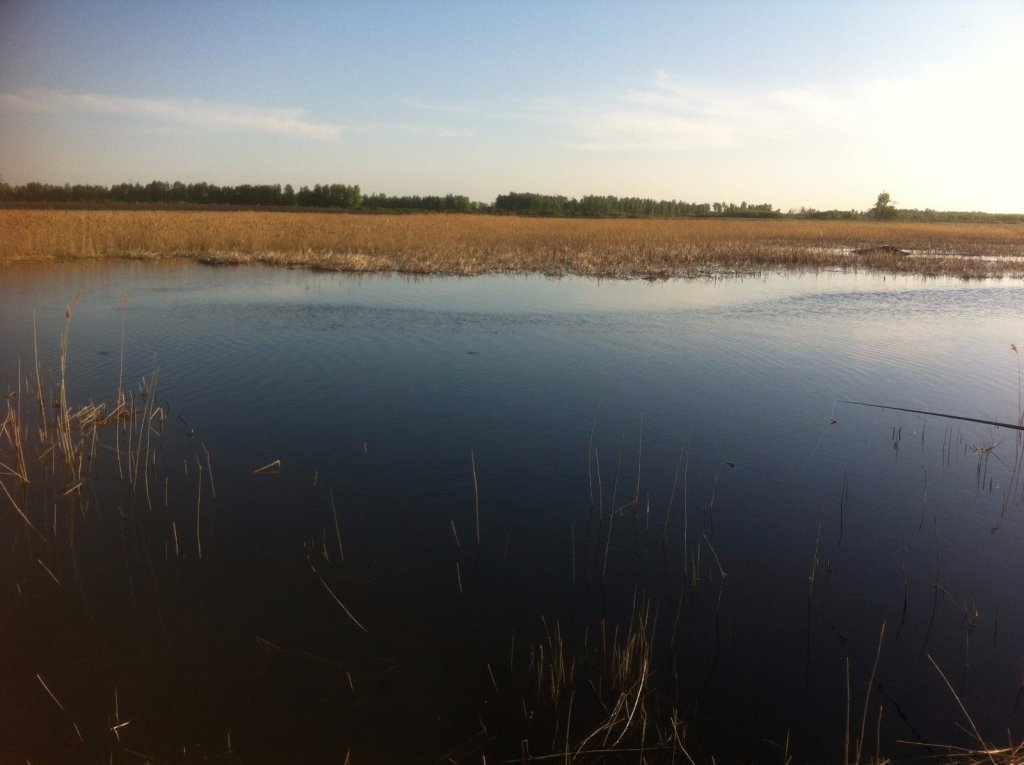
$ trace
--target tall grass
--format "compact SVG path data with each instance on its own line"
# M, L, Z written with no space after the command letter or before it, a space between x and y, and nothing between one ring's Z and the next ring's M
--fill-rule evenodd
M72 315L70 306L66 312L66 324L60 338L60 352L55 370L44 370L36 352L33 377L37 389L31 391L19 363L17 386L5 396L5 416L0 425L0 479L11 479L10 483L0 480L0 487L27 526L43 540L61 539L73 545L73 519L90 493L87 485L94 481L96 471L116 471L125 490L136 495L151 509L150 480L155 468L151 445L153 434L161 435L165 417L164 409L154 404L158 373L140 380L137 389L126 389L120 379L112 402L73 403L68 360ZM114 453L114 461L105 467L102 454Z
M1024 276L1024 227L1007 224L943 224L939 223L777 220L580 220L458 215L371 216L346 214L198 211L140 211L0 210L0 263L107 258L188 258L218 264L254 263L358 272L396 272L428 274L534 273L622 278L659 278L780 269L864 268L873 270L967 277ZM881 244L894 245L888 249L870 250Z
M8 721L0 738L0 761L30 761L14 754L22 747L38 747L45 719L53 748L78 761L162 761L129 752L124 743L140 725L137 720L120 718L117 689L135 685L128 668L143 657L164 655L172 639L162 635L169 623L186 624L196 603L186 602L188 573L182 564L203 559L198 513L202 492L215 499L211 456L203 445L204 460L193 450L197 472L188 480L188 460L176 463L185 469L186 480L171 480L166 439L167 411L157 403L157 371L133 385L125 385L123 357L108 400L82 401L75 391L75 374L69 361L74 312L69 306L56 360L42 361L36 344L35 361L17 364L17 377L7 384L0 407L0 539L5 544L0 584L6 594L2 630L5 640L3 701L6 710L20 709L18 721ZM195 511L194 546L185 541L193 526L183 498L188 497ZM43 696L26 690L25 677L40 685ZM73 682L84 671L92 679L84 683ZM114 698L113 715L106 703Z

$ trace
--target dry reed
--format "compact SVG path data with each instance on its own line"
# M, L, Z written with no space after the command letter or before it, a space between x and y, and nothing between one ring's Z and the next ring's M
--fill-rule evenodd
M641 763L652 757L692 762L680 736L678 710L671 705L666 709L660 693L653 687L657 626L657 607L652 601L635 595L628 625L615 625L609 637L609 624L602 619L599 630L602 639L590 644L586 630L579 652L571 652L557 620L553 629L542 615L543 637L529 654L529 666L534 675L536 705L547 708L553 723L552 740L538 745L546 754L530 754L532 747L527 739L523 740L522 762L560 761L565 762L615 762L638 755Z
M118 475L126 490L141 496L152 510L149 489L150 473L155 470L155 456L151 447L151 434L161 434L165 418L164 410L156 405L157 372L141 380L137 390L125 389L120 379L114 401L72 405L69 389L68 354L73 315L70 305L65 311L66 323L60 338L60 353L56 371L44 374L37 349L33 379L38 389L27 391L28 379L23 380L19 362L17 386L6 395L6 413L0 425L0 490L27 526L42 540L46 540L45 527L53 538L58 537L58 515L63 520L68 544L73 544L75 512L84 512L83 496L95 481L94 473L102 450L115 452ZM35 413L22 407L22 399L35 403ZM4 479L13 479L8 486Z
M714 219L667 219L595 220L425 214L401 216L243 211L150 211L0 210L0 263L115 258L151 260L185 258L213 264L259 264L356 272L469 275L492 273L532 273L620 278L660 278L760 272L776 269L856 269L976 278L1024 275L1024 226L1009 224L962 224L899 222Z

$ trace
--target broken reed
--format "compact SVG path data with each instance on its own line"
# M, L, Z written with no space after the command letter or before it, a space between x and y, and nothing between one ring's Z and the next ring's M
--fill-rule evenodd
M34 337L34 371L26 375L19 361L16 385L6 393L0 431L0 508L5 504L16 512L24 526L43 542L60 540L74 546L76 517L85 517L95 498L95 486L102 484L110 488L109 477L114 477L123 495L133 495L139 504L150 510L154 507L152 490L159 487L153 439L161 437L166 421L166 410L156 404L157 372L141 379L134 389L123 386L123 359L113 400L75 404L69 380L68 356L73 318L71 306L65 311L66 323L60 337L60 352L54 370L45 369ZM206 452L206 470L210 493L215 496L210 458ZM196 506L198 516L203 468L196 453L200 474ZM167 504L168 483L165 477L163 504ZM202 549L197 522L197 549Z
M992 260L989 256L1024 258L1024 226L1009 224L963 224L899 222L715 219L559 219L453 214L375 215L241 211L151 211L16 210L0 209L0 265L16 262L116 258L151 260L182 258L217 264L253 263L343 271L465 275L508 273L572 274L613 278L658 278L756 272L769 269L851 268L961 277L1024 276L1024 260ZM882 250L854 256L850 251L885 244L930 256L918 257Z
M536 711L544 708L550 726L541 739L525 737L520 742L522 762L553 760L576 762L603 761L609 755L626 756L646 752L648 756L690 758L684 747L685 730L677 707L666 700L652 682L659 659L655 657L658 610L655 602L634 592L631 616L625 625L611 624L604 619L592 630L588 627L583 633L581 645L570 651L560 623L556 620L553 626L542 615L543 635L528 654L527 666L534 679L533 710L523 698L524 716L533 720ZM537 756L538 751L550 753Z

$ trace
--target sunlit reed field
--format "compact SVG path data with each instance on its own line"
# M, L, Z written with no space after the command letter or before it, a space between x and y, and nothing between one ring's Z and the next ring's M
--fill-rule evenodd
M151 211L0 210L0 263L97 258L143 259L186 258L217 264L252 263L342 271L467 275L491 273L532 273L651 279L779 270L856 269L972 278L1024 276L1024 226L1009 224L964 224L897 222L721 219L654 220L554 219L451 214L375 215L241 211Z

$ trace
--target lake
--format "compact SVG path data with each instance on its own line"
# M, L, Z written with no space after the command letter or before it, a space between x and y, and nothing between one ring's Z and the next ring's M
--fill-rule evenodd
M625 762L680 760L682 747L697 761L840 761L844 752L905 758L942 754L944 745L980 748L971 725L992 745L1021 740L1024 682L1024 491L1021 431L893 407L1020 425L1023 408L1019 348L1024 342L1024 282L972 282L836 272L649 283L542 277L408 278L169 263L10 265L0 272L0 382L25 422L33 483L24 488L12 474L9 438L0 444L0 524L6 550L0 568L0 760L46 762L142 761L333 762L519 762L567 750L595 763L614 745ZM122 376L145 441L126 423L74 434L85 443L74 483L39 442L35 389L59 390L61 338L66 332L68 405L114 402Z

